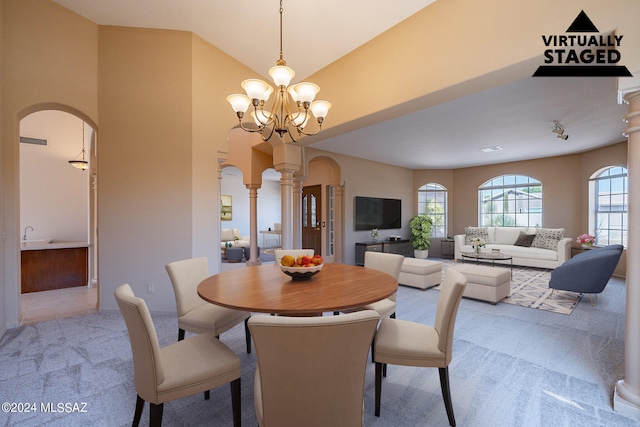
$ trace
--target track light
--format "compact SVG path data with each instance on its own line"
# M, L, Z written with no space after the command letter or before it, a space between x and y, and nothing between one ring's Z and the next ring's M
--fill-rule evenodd
M557 120L552 123L555 125L555 129L552 130L552 133L555 133L557 138L559 138L563 140L567 140L569 136L568 135L564 135L564 129L560 123Z

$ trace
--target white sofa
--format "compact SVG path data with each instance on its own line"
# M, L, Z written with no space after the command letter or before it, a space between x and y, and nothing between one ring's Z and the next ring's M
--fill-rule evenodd
M514 245L520 236L521 231L525 234L536 234L537 229L529 227L485 227L487 232L486 245L482 250L485 251L491 251L491 249L499 249L501 253L508 255L513 257L513 265L552 269L561 265L570 258L571 243L574 239L567 237L562 237L557 242L556 249L554 250L537 247L527 247ZM473 252L473 247L465 242L466 234L463 234L454 236L455 244L455 260L462 260L461 252ZM477 227L473 227L477 233Z
M242 248L250 246L250 236L242 236L239 229L235 228L233 229L221 229L221 249L225 248L227 243L231 243L235 247Z

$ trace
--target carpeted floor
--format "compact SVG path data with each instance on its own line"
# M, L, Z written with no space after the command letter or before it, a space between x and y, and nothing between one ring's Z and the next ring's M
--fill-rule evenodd
M452 396L458 426L488 427L503 426L531 427L564 426L638 426L635 422L613 411L611 402L614 384L623 376L625 281L613 278L593 308L584 298L570 316L506 304L495 305L463 298L458 314L450 373ZM16 328L8 331L0 343L0 392L3 402L35 404L35 412L0 413L0 426L131 426L135 402L131 356L128 335L120 313L97 313ZM374 364L368 363L365 384L365 426L448 426L436 369L389 366L388 376L383 380L381 417L374 417ZM232 426L230 387L224 386L211 392L211 399L206 401L199 395L167 403L164 412L164 426ZM256 354L246 354L242 324L221 335L221 340L240 356L242 367L242 421L245 426L256 426L253 401L253 376L256 364ZM398 289L398 318L432 324L439 292L432 289L424 291L403 286ZM177 321L174 315L153 316L162 347L177 339ZM87 412L41 412L42 403L70 403ZM141 425L148 425L148 410L146 406Z

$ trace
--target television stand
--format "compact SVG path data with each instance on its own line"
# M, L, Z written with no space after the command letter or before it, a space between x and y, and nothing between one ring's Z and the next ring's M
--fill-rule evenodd
M368 251L390 253L399 254L408 257L413 257L413 250L409 239L403 239L405 240L385 241L378 241L360 242L356 243L355 265L364 266L364 253Z

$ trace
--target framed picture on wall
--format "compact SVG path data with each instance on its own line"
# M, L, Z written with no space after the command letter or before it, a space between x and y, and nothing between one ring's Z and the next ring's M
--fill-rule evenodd
M230 195L222 195L221 198L221 209L220 216L221 220L232 220L232 196Z

